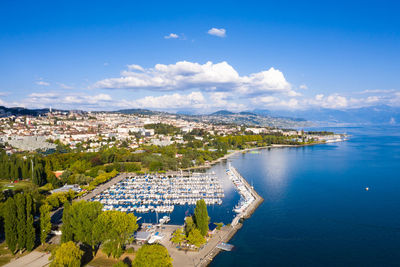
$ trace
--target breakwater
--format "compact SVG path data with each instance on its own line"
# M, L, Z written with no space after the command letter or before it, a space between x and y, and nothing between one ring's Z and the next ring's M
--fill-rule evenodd
M228 175L232 175L232 182L236 181L235 186L242 192L239 193L244 195L247 193L251 195L250 199L247 195L246 197L248 202L238 214L234 218L229 226L226 226L221 229L221 233L217 236L213 237L214 240L210 240L204 249L202 257L198 257L199 261L193 265L196 266L201 266L201 267L209 265L214 257L221 251L217 246L221 242L228 242L242 226L242 220L249 218L254 212L257 208L264 200L244 178L240 174L235 168L230 165L227 171ZM240 185L241 189L239 189Z

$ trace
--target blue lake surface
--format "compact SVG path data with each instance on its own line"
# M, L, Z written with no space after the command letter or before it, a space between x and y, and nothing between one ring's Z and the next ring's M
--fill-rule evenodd
M323 129L352 134L351 140L345 142L294 148L277 148L261 150L259 154L239 154L231 158L232 165L254 186L256 190L265 200L230 241L235 247L234 252L222 252L212 261L211 266L400 266L400 127L371 127L367 128L345 128ZM212 170L220 171L225 169L226 162L213 166ZM237 202L237 196L229 190L233 202Z

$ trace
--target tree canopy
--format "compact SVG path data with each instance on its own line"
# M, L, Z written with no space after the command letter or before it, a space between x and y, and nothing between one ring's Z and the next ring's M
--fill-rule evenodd
M141 247L136 253L136 254L135 258L133 262L133 266L140 267L150 267L159 266L172 267L172 259L169 255L167 250L164 246L157 244L150 245L146 244Z
M206 239L204 237L201 233L199 229L193 229L189 234L187 238L187 241L191 244L195 245L196 247L200 247L204 244L206 243Z
M172 242L176 244L180 244L184 241L186 236L185 235L184 230L183 232L182 228L178 228L173 234L171 240Z
M51 263L50 267L59 267L63 266L73 267L77 267L81 266L81 258L83 254L83 250L82 252L79 247L78 247L74 242L71 241L64 243L55 251L54 259Z
M116 211L104 211L98 218L93 228L93 235L99 242L103 243L103 249L107 254L117 258L121 255L124 247L129 241L132 241L134 232L138 229L137 220L136 216L130 213L128 214L124 212Z
M194 214L195 223L200 232L203 236L206 236L208 232L209 228L208 226L209 222L209 218L206 204L204 200L205 199L203 199L196 201L196 205L195 209Z

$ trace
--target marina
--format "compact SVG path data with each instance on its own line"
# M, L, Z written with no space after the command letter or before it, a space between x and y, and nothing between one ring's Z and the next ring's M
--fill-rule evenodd
M183 206L186 205L195 205L198 200L204 199L207 205L221 205L225 195L218 178L214 173L191 173L193 174L169 175L153 174L138 176L129 176L108 188L104 191L91 198L91 201L98 201L104 205L103 210L116 210L126 212L146 213L150 212L163 213L172 213L177 205Z

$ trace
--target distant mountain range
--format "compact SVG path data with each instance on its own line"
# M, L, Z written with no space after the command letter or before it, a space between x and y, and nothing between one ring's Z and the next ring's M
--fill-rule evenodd
M400 107L393 107L385 105L381 105L379 106L375 106L342 110L330 109L324 108L292 111L282 110L275 111L265 110L254 110L251 112L261 115L273 116L296 117L304 118L306 120L320 123L341 124L376 124L380 125L389 124L400 124Z
M17 115L15 116L22 115L26 115L37 116L41 114L45 114L45 113L49 112L49 109L28 109L21 107L13 107L9 108L2 106L0 106L0 116L4 116Z
M169 113L157 111L153 111L144 109L126 109L117 111L118 112L126 114L151 115L160 115L164 114L175 115L182 119L196 121L202 121L214 123L231 124L242 125L265 126L286 128L295 127L302 127L311 126L311 123L303 119L289 118L285 118L278 116L264 115L258 114L251 112L246 111L237 113L226 110L222 110L215 112L211 114L204 114L200 115L196 114L186 111L175 113Z
M291 111L285 110L275 110L257 109L239 112L234 112L226 110L221 110L208 114L199 115L195 114L191 111L181 111L176 113L172 113L143 109L128 109L113 111L125 114L154 115L173 114L184 119L194 120L198 121L202 120L217 123L226 123L285 127L304 127L310 125L310 121L317 124L373 124L377 125L392 124L400 124L400 107L394 107L383 105L375 106L342 110L323 108ZM0 116L21 115L26 115L37 116L49 112L49 108L39 109L28 109L20 107L16 107L8 108L0 105ZM76 112L85 112L83 111L73 111Z

